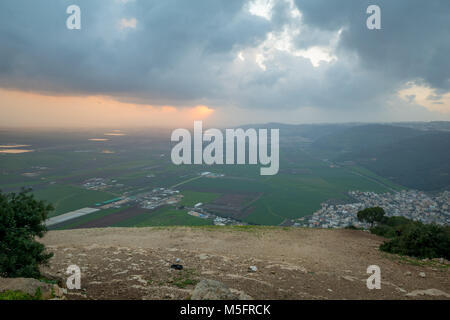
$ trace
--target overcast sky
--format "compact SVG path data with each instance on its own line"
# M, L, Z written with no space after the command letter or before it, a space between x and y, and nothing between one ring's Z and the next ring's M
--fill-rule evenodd
M450 120L450 1L446 0L325 0L259 0L253 1L213 0L0 0L0 126L13 126L176 125L197 119L220 125L276 121L290 123L373 121ZM67 7L73 3L81 7L81 30L66 29ZM373 3L381 8L381 30L368 30L366 8Z

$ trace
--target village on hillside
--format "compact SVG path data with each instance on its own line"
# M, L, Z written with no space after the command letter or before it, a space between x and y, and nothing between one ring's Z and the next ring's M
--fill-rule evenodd
M402 216L406 218L428 224L433 223L444 225L450 225L450 191L444 191L434 196L428 195L424 192L413 190L404 190L400 192L378 194L373 192L353 191L348 192L349 197L355 200L355 202L344 204L334 204L322 203L321 208L311 216L300 218L294 221L294 226L305 226L319 228L343 228L349 226L368 228L368 224L357 220L357 212L369 207L382 207L385 211L387 216Z

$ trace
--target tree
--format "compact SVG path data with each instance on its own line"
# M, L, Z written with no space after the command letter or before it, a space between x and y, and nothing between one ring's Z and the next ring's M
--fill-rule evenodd
M380 207L373 207L371 208L367 208L358 212L357 215L358 220L367 222L371 224L372 227L375 222L381 223L385 221L386 220L385 213L384 209Z
M53 207L45 202L36 200L29 190L24 189L19 193L0 194L0 277L30 277L37 278L40 276L39 265L46 264L53 254L45 251L44 245L36 241L36 237L42 238L44 234L47 230L43 222L47 219L48 213L52 211Z

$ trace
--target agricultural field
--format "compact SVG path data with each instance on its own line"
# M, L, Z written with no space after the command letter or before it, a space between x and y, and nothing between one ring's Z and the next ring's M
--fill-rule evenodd
M34 194L37 199L44 200L52 204L55 209L50 216L55 216L85 207L93 207L96 203L105 201L116 197L116 195L107 192L91 190L86 190L79 187L68 185L55 185L35 191Z
M133 218L122 221L113 225L115 227L137 227L160 226L185 226L183 225L193 226L212 225L212 221L209 219L204 219L196 217L191 216L187 214L187 210L179 210L172 207L166 207L144 214L138 215Z
M104 217L108 216L113 215L128 208L129 207L123 208L113 208L101 210L84 216L67 221L57 225L52 226L48 229L53 230L64 230L71 229L82 228L87 225Z
M152 210L148 210L134 207L116 208L107 209L98 211L91 214L56 225L50 228L56 230L76 229L81 228L114 227L134 227L157 226L180 226L187 225L191 226L212 225L211 219L204 219L188 215L187 210L179 210L172 206L168 206Z
M371 173L364 172L356 174L348 168L331 168L326 165L315 162L309 168L302 163L298 168L297 174L291 165L290 174L282 173L268 177L254 176L250 173L213 179L204 178L195 180L182 185L182 190L193 190L204 193L209 192L231 195L237 194L248 197L249 201L254 200L249 206L235 205L242 208L241 220L253 224L276 225L287 219L297 218L311 214L320 207L321 203L331 199L348 200L347 192L355 189L363 191L386 192L398 187ZM240 217L228 210L222 210L225 216ZM234 206L229 203L229 207Z
M182 206L191 207L198 203L208 203L213 201L219 197L219 194L215 193L205 192L199 192L188 190L186 190L182 192L183 198L178 205Z
M33 152L18 154L0 154L0 190L5 191L18 191L22 187L30 187L37 198L53 203L55 210L50 216L55 216L86 207L95 207L99 203L118 197L127 198L151 191L156 188L168 188L179 191L184 196L178 204L154 210L143 209L136 204L103 210L75 219L57 227L66 228L113 226L180 225L211 224L211 221L189 216L185 211L200 202L215 215L253 224L264 225L278 225L284 221L309 215L320 208L320 203L331 200L350 201L346 193L351 190L390 192L403 189L385 177L381 177L359 165L335 166L326 160L320 159L299 147L294 147L290 144L282 145L280 151L280 172L274 176L260 176L260 165L207 166L203 165L172 165L170 158L170 147L165 136L161 138L139 132L122 136L107 136L107 141L100 139L93 141L89 138L101 138L103 132L68 133L53 135L44 133L1 137L0 144L13 143L30 145ZM84 184L92 178L105 180L105 185L98 188L87 189ZM222 177L202 177L201 173L206 171L225 175Z

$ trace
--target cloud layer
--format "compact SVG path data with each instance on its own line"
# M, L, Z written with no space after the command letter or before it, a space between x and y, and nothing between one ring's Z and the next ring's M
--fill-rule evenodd
M447 95L450 91L450 21L448 17L450 2L446 0L423 1L415 0L332 1L318 0L267 0L237 1L201 0L193 1L85 0L55 1L2 0L0 4L0 87L56 95L108 95L120 101L153 105L193 106L201 104L224 110L239 109L265 113L270 120L274 111L291 115L304 110L320 114L324 121L330 121L338 115L344 120L398 120L402 113L408 121L414 113L417 118L446 118L450 112ZM69 30L65 27L66 9L71 3L81 7L82 30ZM366 9L371 3L381 6L382 30L367 30L366 25ZM410 88L426 88L438 109L429 111L419 106ZM398 93L408 91L408 99Z

